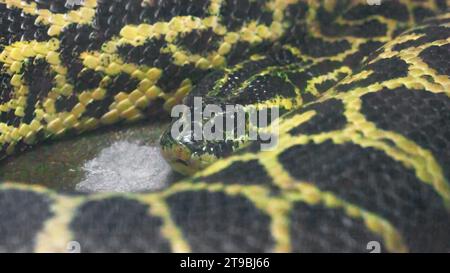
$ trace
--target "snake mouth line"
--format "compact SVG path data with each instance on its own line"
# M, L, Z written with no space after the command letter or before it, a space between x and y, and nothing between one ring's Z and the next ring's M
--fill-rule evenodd
M187 166L188 166L188 163L182 160L178 159L174 162Z
M181 174L189 176L204 168L209 165L218 159L214 156L208 154L200 155L196 153L192 153L191 150L183 145L179 145L175 146L171 145L167 146L161 145L161 153L164 159L168 162L172 169Z

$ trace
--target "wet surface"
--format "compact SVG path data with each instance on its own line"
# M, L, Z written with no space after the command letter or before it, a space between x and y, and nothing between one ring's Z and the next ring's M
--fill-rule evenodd
M165 163L158 153L159 137L168 125L167 121L147 121L132 125L100 129L96 131L39 145L27 152L13 156L0 164L0 181L12 181L30 184L38 184L59 191L69 192L80 191L86 192L111 191L137 191L159 189L183 177L166 168ZM116 182L105 181L109 178L116 179ZM117 166L125 166L119 171ZM130 184L130 179L137 180ZM111 170L115 171L111 175ZM127 168L126 163L130 164Z

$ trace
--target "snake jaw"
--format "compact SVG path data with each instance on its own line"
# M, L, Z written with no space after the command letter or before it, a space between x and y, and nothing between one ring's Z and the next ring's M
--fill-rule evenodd
M170 132L170 128L161 135L160 144L161 149L161 153L163 157L176 172L189 176L211 164L213 162L217 160L217 157L207 154L201 154L193 150L190 146L185 138L181 138L177 139L173 138Z
M163 157L175 171L184 175L192 175L195 171L195 169L191 167L192 163L190 159L190 154L189 150L180 146L170 146L172 147L161 146L161 151Z
M214 157L209 155L198 155L194 153L191 153L187 147L180 145L176 146L168 147L161 146L161 150L163 157L176 172L189 176L204 168L209 165L218 159Z
M161 153L163 157L176 172L187 175L191 175L188 161L189 161L191 154L189 150L183 145L175 145L175 140L171 137L170 132L166 131L161 137L160 141Z

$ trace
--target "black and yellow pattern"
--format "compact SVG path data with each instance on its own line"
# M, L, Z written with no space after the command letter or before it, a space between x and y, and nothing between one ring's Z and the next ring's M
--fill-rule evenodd
M287 2L278 0L271 3L253 3L251 7L255 17L252 23L245 23L246 14L220 19L219 14L238 9L240 4L230 1L225 5L221 5L221 1L144 1L85 1L83 6L68 11L64 6L64 1L58 4L49 4L54 1L18 1L0 3L4 11L2 30L3 49L1 54L3 87L0 109L2 113L1 157L51 136L57 136L65 133L86 131L102 124L111 124L122 120L133 121L164 108L168 110L190 91L192 85L209 72L244 59L246 55L241 52L243 47L248 51L256 51L257 47L279 38L285 29L282 24ZM259 23L259 16L267 18Z
M450 216L448 211L450 195L450 140L449 17L446 1L389 1L380 6L369 6L363 1L225 0L163 1L94 1L86 0L84 6L69 9L55 2L3 0L1 25L0 156L4 157L49 137L85 131L103 124L136 120L178 103L193 87L205 85L200 79L214 71L224 77L240 71L243 66L271 58L277 62L242 74L243 81L223 91L234 92L256 78L274 76L277 69L293 91L294 109L279 119L279 144L274 151L259 151L259 142L254 142L187 179L158 192L134 194L65 195L39 186L4 183L0 185L0 251L64 251L69 241L79 241L83 251L223 251L227 252L274 251L280 252L343 251L365 252L368 241L380 241L384 252L450 251ZM244 99L252 89L247 89L238 99Z

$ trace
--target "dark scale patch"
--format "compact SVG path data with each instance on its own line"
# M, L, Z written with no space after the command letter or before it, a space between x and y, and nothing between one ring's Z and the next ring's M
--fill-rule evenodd
M235 30L239 28L245 23L247 23L253 20L266 25L270 25L272 22L272 13L266 9L267 0L258 1L246 0L225 0L221 7L220 11L220 15L222 19L222 23L231 31Z
M173 91L178 88L184 79L190 79L194 85L205 75L211 72L211 70L202 70L196 67L192 64L187 64L180 66L171 63L164 67L163 68L163 73L160 79L158 80L157 85L161 87L165 92L169 92Z
M408 41L398 44L393 47L393 50L398 51L408 48L413 47L417 47L424 44L437 40L446 39L450 36L450 28L443 27L439 26L429 26L429 27L418 29L411 31L406 32L407 35L412 33L417 34L424 34L423 36L417 39Z
M419 55L425 63L440 74L446 75L450 76L450 43L442 46L433 46L429 47L422 51Z
M84 51L99 50L102 44L105 40L102 33L97 32L91 25L84 25L72 24L63 29L60 35L60 49L59 49L61 61L68 69L67 75L69 83L76 84L78 81L78 76L83 68L79 55Z
M302 91L305 91L309 80L313 79L313 78L333 71L343 65L339 62L326 60L324 61L313 65L303 71L299 72L291 72L287 73L287 76L292 83Z
M344 92L349 91L355 88L361 87L365 87L375 83L378 83L389 80L404 77L408 75L408 69L409 65L403 60L397 57L394 57L386 59L382 59L370 64L363 67L363 70L372 71L374 72L366 78L346 84L340 84L335 88L339 91Z
M145 114L149 117L158 117L162 120L166 117L167 113L163 108L165 101L163 98L159 97L158 97L151 103L151 107L147 107L143 110L145 110Z
M351 2L350 4L349 1L335 1L335 3L333 3L333 9L329 11L324 7L323 6L319 6L316 12L316 19L320 25L328 25L334 22L342 15L344 11L348 10L351 6Z
M82 252L167 252L171 250L169 243L162 235L161 228L163 223L161 219L149 214L150 208L146 205L140 203L136 201L117 197L103 200L89 202L84 204L79 208L71 222L70 227L74 235L74 239L80 243L82 248Z
M398 36L404 32L408 29L406 26L397 25L394 30L392 36L394 38Z
M317 11L317 18L320 25L321 34L333 37L344 37L349 36L366 38L384 36L386 33L387 29L386 25L382 23L375 19L371 19L357 24L343 24L337 23L337 20L342 13L344 11L348 9L348 1L337 1L337 5L335 7L333 11L329 12L324 7L320 7Z
M427 18L431 17L435 15L434 11L431 10L424 7L415 7L413 11L414 17L416 22L420 22Z
M405 168L402 164L387 156L384 152L370 148L365 148L349 143L337 145L329 141L319 144L296 145L280 154L279 159L286 170L296 179L313 183L322 191L331 191L339 197L366 210L374 213L386 219L399 230L410 250L414 252L446 252L450 250L450 217L441 198L432 187L417 179L413 171Z
M297 24L300 22L305 21L309 7L307 3L301 2L297 2L299 3L289 4L285 10L285 19L293 24Z
M368 119L376 124L378 128L391 131L397 132L412 140L422 147L431 151L441 166L448 181L450 180L450 99L444 94L435 94L427 92L423 90L407 90L405 87L393 90L383 90L379 92L367 94L362 97L363 106L362 111Z
M267 53L267 57L271 58L281 66L282 65L295 64L300 64L305 65L311 63L311 61L306 61L302 60L297 57L289 50L284 48L280 48L278 43Z
M202 18L208 15L209 0L193 0L189 1L169 0L155 0L153 1L148 1L144 2L142 10L138 16L134 13L130 12L129 15L131 16L135 16L141 21L152 24L157 22L164 21L169 21L173 18L177 16L191 16L198 17ZM105 4L109 3L110 0L104 0ZM130 1L123 0L121 1L125 3ZM142 1L137 1L135 2L139 3Z
M139 83L138 79L131 78L128 74L124 73L119 73L113 80L110 84L106 87L107 93L104 99L97 101L93 101L86 106L86 111L82 114L85 116L99 118L101 117L109 111L109 106L114 102L114 98L118 93L123 92L128 93L136 89Z
M292 250L294 252L338 252L342 253L355 252L369 252L366 248L369 241L378 241L384 246L382 238L377 235L370 233L361 219L355 219L348 216L340 209L327 208L321 205L312 206L298 202L292 207L290 218L291 222L290 227ZM381 252L386 252L383 246Z
M118 48L118 52L124 61L128 63L132 63L140 65L146 65L151 67L155 66L155 61L161 56L160 52L162 48L166 43L164 38L153 38L148 40L142 45L135 47L131 45L123 45Z
M363 60L363 62L360 67L372 62L377 58L384 52L385 52L385 48L386 47L382 46L370 53L369 54L366 59L365 57Z
M30 15L22 12L20 9L14 8L9 8L4 4L0 4L0 12L2 15L0 19L0 36L3 44L11 44L20 40L25 41L33 40L42 41L49 39L49 36L47 35L48 27L36 22L37 16Z
M242 68L236 70L228 74L226 81L217 92L214 93L214 100L217 100L216 97L228 97L232 94L234 90L240 87L244 82L260 72L266 68L276 65L277 63L271 56L267 55L266 57L260 60L254 61L249 61L242 64Z
M447 1L445 0L435 0L436 4L440 10L445 11L447 10L448 6Z
M365 57L372 55L371 57L374 58L373 54L374 55L379 55L374 52L384 44L381 42L373 41L369 41L365 43L364 43L359 46L358 51L353 54L350 55L345 58L343 63L348 66L352 68L354 68L360 65Z
M52 70L51 66L44 59L32 58L24 63L23 72L23 79L25 83L28 87L28 94L26 100L25 115L23 118L23 123L30 123L34 119L35 115L35 108L38 103L42 103L49 93L54 86L53 81L55 74Z
M173 62L172 56L170 54L166 53L162 53L154 60L153 65L153 66L164 69L165 68L170 65L174 65Z
M343 129L346 125L347 121L344 115L344 106L342 102L336 99L332 99L321 103L311 105L303 109L302 112L305 112L313 110L317 113L308 121L302 124L291 129L289 132L292 135L307 134L305 135L315 134L337 130Z
M42 229L45 221L49 219L52 215L50 208L50 200L45 196L36 193L23 190L2 190L0 193L0 252L29 252L33 251L35 241L35 237Z
M378 37L385 36L387 31L386 25L375 19L371 19L373 20L366 21L360 24L354 25L350 25L344 24L334 23L327 25L321 25L321 33L327 36L334 37L347 37L349 36L363 38Z
M262 102L279 97L286 98L295 98L297 95L293 85L289 83L284 79L277 76L269 75L265 75L261 76L258 76L250 82L248 86L242 89L231 102L233 104L248 105L253 104L257 102Z
M264 168L258 163L258 160L252 160L244 162L234 162L228 167L214 174L210 175L206 177L201 177L201 181L212 182L221 182L229 184L241 184L250 185L252 184L267 185L271 183L271 179Z
M81 92L99 87L100 83L104 77L104 73L99 71L97 71L90 69L85 69L87 70L82 70L79 74L75 83L74 89L77 93L81 93Z
M328 79L320 83L316 83L315 85L315 89L320 93L322 93L326 91L335 85L337 81L332 79Z
M194 191L178 193L167 198L167 202L171 212L172 218L181 230L184 237L189 243L193 252L267 252L271 251L274 244L274 240L271 234L270 217L258 209L247 199L241 196L229 196L220 192Z
M287 43L292 44L299 48L302 54L305 54L314 57L321 57L334 56L344 52L351 48L351 46L349 42L345 40L338 40L333 42L329 42L317 37L312 36L304 24L298 24L300 25L295 25L286 32L282 39L282 43Z
M65 111L66 112L70 112L77 104L79 102L78 97L77 95L71 95L68 97L64 96L60 96L55 102L55 109L57 112L61 112Z
M308 92L305 92L307 93L302 94L303 104L305 104L313 101L317 99L318 98L314 95Z
M109 0L98 0L97 5L95 17L93 21L95 30L97 35L101 35L104 39L108 40L114 36L119 34L122 27L128 24L137 24L141 22L139 14L143 12L142 1L138 0L117 0L113 1Z
M364 4L360 4L352 8L343 14L343 18L349 20L360 20L365 19L369 16L376 15L380 15L387 18L394 19L400 21L407 21L409 18L409 13L407 7L397 1L382 1L380 5L369 5L365 3Z
M136 89L139 83L139 80L131 77L130 75L122 72L123 73L118 74L113 80L107 87L108 95L111 94L114 96L120 92L130 92Z
M166 19L168 20L174 16L181 15L186 15L199 16L204 13L199 11L205 9L207 0L183 1L176 1L172 0L166 1L148 1L144 4L141 0L118 0L114 1L106 0L99 0L97 3L96 13L92 25L71 25L65 28L61 36L61 55L63 63L69 68L68 76L73 82L77 80L76 76L81 71L82 67L78 57L81 52L88 50L99 50L105 42L118 35L123 27L128 24L151 23ZM138 58L137 63L142 64L140 58L144 58L143 63L151 59L152 54L159 54L159 51L144 52L140 52L139 49L134 53L129 53L130 49L126 48L122 50L122 57L126 56L130 54L138 57L129 57L129 59Z
M430 26L436 26L445 24L450 22L450 18L446 18L432 17L433 18L425 19L426 24Z
M157 84L166 92L171 92L178 88L181 83L184 79L189 78L194 84L197 83L200 78L206 75L209 71L204 71L197 68L191 64L187 64L180 66L173 63L172 55L165 53L160 53L160 51L166 44L165 39L161 38L159 39L151 39L145 42L144 45L135 47L129 45L123 46L118 49L119 55L123 58L125 62L138 64L139 65L145 65L162 69L162 75Z
M65 13L72 10L78 10L81 6L82 5L70 4L70 2L76 2L77 1L72 1L64 0L60 1L48 0L24 0L28 3L36 3L37 10L38 9L47 9L54 13ZM68 4L65 3L69 2Z
M4 104L2 103L7 103L9 100L13 98L14 90L10 83L11 79L11 75L8 74L3 72L0 72L0 105Z
M0 160L2 160L6 158L8 156L6 152L7 148L7 145L0 145Z
M224 72L222 71L215 71L210 73L199 81L199 83L195 85L191 91L185 98L182 103L189 106L194 106L194 98L197 97L202 97L202 98L208 95L208 93L212 91L217 83L217 81L224 77Z
M264 41L258 44L251 44L247 42L243 41L239 41L233 45L229 53L225 56L228 66L232 66L243 61L248 59L251 55L259 53L265 52L269 49L272 44L268 41Z
M200 54L205 52L209 52L218 49L218 44L222 37L219 35L215 34L211 27L205 30L194 30L185 35L185 36L178 39L177 44L178 44L194 54Z
M0 111L0 122L6 123L6 124L10 126L17 127L19 126L21 122L21 118L15 115L15 110L13 109L3 112L4 111Z
M261 151L261 147L262 141L260 140L252 140L254 141L250 141L248 145L244 146L246 147L242 149L238 149L234 154L235 155L240 155L248 153L257 153Z

